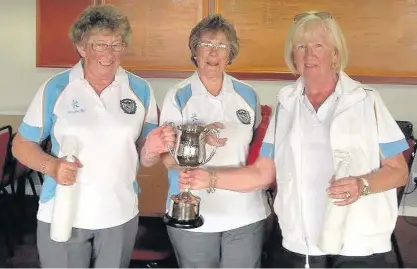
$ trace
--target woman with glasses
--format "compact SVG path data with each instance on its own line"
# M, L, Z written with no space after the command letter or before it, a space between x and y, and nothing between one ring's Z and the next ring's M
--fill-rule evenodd
M111 6L102 5L90 7L83 12L70 30L70 36L80 56L80 61L72 68L49 79L40 87L25 116L13 143L13 153L19 161L33 170L42 172L45 176L37 217L37 243L42 267L88 268L92 263L94 267L128 267L135 242L138 225L138 185L136 178L139 163L138 152L140 152L140 163L145 166L151 166L157 162L161 153L165 153L168 145L172 146L176 136L171 127L158 127L157 109L152 90L147 82L120 67L121 56L128 43L131 29L128 19ZM72 234L67 242L54 242L50 236L51 224L57 184L70 185L76 183L78 192L75 198ZM51 154L42 151L38 144L49 137L52 142ZM66 161L66 155L74 155L75 162Z
M261 121L260 106L256 91L250 86L225 73L225 69L237 57L239 49L238 39L234 27L220 15L211 15L199 22L192 30L189 37L189 46L191 53L191 60L195 65L197 70L188 78L172 88L166 95L161 112L160 124L171 122L177 125L193 123L204 125L215 123L214 126L223 127L219 135L224 138L213 142L220 146L206 166L220 168L245 166L249 147L255 130ZM256 190L245 193L221 189L215 190L207 188L207 190L198 190L192 192L201 198L200 211L205 223L200 227L192 229L184 229L168 227L168 233L176 254L179 266L187 268L245 267L256 268L260 266L265 220L270 213L263 190ZM169 188L167 203L167 209L171 195L179 193L178 182L180 170L170 155L166 155L163 160L169 170Z
M290 71L300 76L293 84L285 87L279 92L275 115L270 122L258 159L253 165L241 168L215 169L197 169L184 172L180 174L180 187L189 186L193 189L202 189L207 187L213 174L217 177L216 189L246 192L263 189L276 179L277 191L274 206L282 233L282 247L279 241L271 267L385 267L384 254L392 249L390 240L397 218L396 188L405 184L407 179L407 167L402 153L408 146L401 131L384 104L377 91L352 79L343 71L347 62L347 48L342 32L334 18L328 12L308 12L296 16L286 41L285 59Z

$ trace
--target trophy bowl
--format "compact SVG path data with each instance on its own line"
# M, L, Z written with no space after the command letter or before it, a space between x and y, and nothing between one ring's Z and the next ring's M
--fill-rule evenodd
M206 128L198 124L187 124L177 126L176 128L178 132L175 149L167 148L178 165L186 169L190 169L198 167L210 161L218 147L214 147L210 155L206 158L206 136L212 134L218 135L218 130L213 128ZM201 199L191 193L189 187L183 192L171 196L169 202L168 211L164 216L163 221L166 225L177 228L188 229L197 228L203 225L204 221L203 217L199 213Z

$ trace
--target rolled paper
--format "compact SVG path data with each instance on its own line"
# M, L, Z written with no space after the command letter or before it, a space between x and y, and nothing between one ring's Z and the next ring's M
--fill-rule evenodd
M73 185L65 185L57 184L53 208L52 216L50 233L50 237L53 241L60 242L67 242L71 238L73 225L74 224L76 205L77 207L78 191L78 183L75 181ZM68 153L66 160L70 162L75 162L74 156L77 150L76 140L71 138L67 138L62 140L62 152Z
M344 235L345 230L346 218L348 214L349 206L339 206L334 204L335 199L333 199L327 196L325 216L324 217L322 230L320 234L318 242L318 246L320 250L327 254L331 254L335 255L339 254L343 247L343 243ZM336 169L335 174L335 179L338 180L345 177L349 176L349 169L351 160L349 153L341 151L336 151L334 155L334 160Z

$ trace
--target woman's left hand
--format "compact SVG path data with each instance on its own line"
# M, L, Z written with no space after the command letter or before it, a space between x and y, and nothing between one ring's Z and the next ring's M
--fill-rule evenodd
M180 172L179 181L179 186L180 190L185 190L183 189L189 188L195 190L201 189L208 188L210 184L210 178L211 176L210 171L200 168L195 168L193 169L184 169Z
M216 134L210 133L206 138L207 145L208 144L212 146L221 147L226 146L227 138L218 138ZM225 124L219 122L215 122L205 126L206 129L212 129L216 130L223 129L225 128Z
M359 199L361 194L361 190L362 184L360 179L356 177L348 177L342 178L338 180L335 180L334 177L330 180L330 185L327 191L330 198L337 199L334 203L336 205L343 206L351 204Z

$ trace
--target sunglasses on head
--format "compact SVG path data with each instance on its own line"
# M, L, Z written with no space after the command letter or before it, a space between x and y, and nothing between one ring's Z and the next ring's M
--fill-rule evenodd
M296 22L307 16L312 15L313 15L319 18L324 20L327 19L331 19L332 17L332 15L328 12L303 12L305 13L296 14L298 15L294 16L294 22Z

